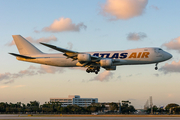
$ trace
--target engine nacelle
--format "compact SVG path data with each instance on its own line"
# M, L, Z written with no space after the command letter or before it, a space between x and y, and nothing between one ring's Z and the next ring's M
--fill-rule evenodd
M83 54L78 54L78 56L77 57L79 62L87 62L91 61L91 55L90 54L82 53Z
M116 66L112 66L108 67L103 67L104 69L109 70L116 70Z
M112 59L101 59L100 62L100 66L104 67L108 67L112 66Z

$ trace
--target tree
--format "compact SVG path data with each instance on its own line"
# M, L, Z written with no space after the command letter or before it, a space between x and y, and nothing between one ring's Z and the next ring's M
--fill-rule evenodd
M167 110L169 110L171 108L179 106L179 105L175 103L171 103L169 104L164 108Z
M128 114L136 111L134 107L135 106L130 105L128 105L132 103L128 101L122 101L122 103L121 110L123 114Z
M110 111L113 111L118 110L118 104L117 103L113 103L113 102L109 104L110 108Z
M180 114L180 106L175 106L177 107L173 107L172 110L173 114Z
M90 106L88 107L90 112L96 112L97 111L97 107L95 106Z

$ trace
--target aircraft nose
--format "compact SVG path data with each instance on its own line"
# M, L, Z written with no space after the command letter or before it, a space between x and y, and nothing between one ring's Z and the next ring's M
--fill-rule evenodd
M173 57L170 53L166 52L165 57L167 60L172 58Z

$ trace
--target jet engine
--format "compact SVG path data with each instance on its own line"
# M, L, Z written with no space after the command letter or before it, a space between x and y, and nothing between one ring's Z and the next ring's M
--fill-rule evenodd
M100 66L105 67L110 67L112 64L112 59L101 59L100 62Z
M91 55L90 54L82 53L83 54L78 54L78 56L77 57L79 62L87 62L91 61Z

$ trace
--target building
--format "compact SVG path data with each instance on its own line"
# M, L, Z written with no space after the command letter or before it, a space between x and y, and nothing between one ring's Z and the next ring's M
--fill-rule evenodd
M98 103L98 98L80 98L80 96L78 95L69 95L68 98L50 98L50 102L60 102L62 105L62 107L67 107L69 105L77 105L81 107L87 107L93 103Z

